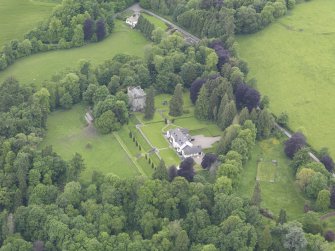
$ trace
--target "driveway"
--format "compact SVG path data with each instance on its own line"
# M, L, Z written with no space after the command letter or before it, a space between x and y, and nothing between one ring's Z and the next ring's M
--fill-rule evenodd
M198 145L202 147L203 149L210 148L211 148L214 143L219 141L221 137L220 136L216 137L207 137L203 135L195 135L197 136L192 136L192 139L195 139L192 142L193 145Z

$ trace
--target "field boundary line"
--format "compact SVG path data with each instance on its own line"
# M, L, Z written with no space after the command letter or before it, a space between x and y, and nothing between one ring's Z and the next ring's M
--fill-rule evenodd
M119 135L115 132L113 132L113 134L116 139L128 156L140 173L142 175L146 177L147 177L147 176L143 170L136 161L135 161L127 148L127 147L122 140Z

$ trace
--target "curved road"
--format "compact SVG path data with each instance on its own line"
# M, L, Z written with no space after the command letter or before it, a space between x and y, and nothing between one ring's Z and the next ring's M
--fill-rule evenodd
M181 33L184 37L186 41L187 42L191 44L197 44L200 40L199 38L191 34L182 28L178 26L166 19L148 10L144 9L137 3L129 7L128 10L131 10L135 12L145 12L159 19L175 29Z

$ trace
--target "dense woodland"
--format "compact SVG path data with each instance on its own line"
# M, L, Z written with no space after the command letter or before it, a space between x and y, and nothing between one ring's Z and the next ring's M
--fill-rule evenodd
M258 182L251 198L241 198L235 195L234 191L256 140L264 139L274 135L279 137L274 125L275 120L268 110L268 99L245 81L248 71L246 64L237 57L232 47L227 46L227 38L236 33L249 33L264 27L267 23L262 21L268 11L272 15L271 19L278 17L294 6L295 1L226 1L222 2L194 1L185 2L141 1L143 6L173 17L181 24L202 24L217 28L219 23L206 24L210 20L214 22L231 20L220 30L215 28L212 33L203 26L188 27L194 34L218 39L205 40L197 45L187 45L179 34L167 35L159 29L154 30L145 28L151 26L143 19L139 28L154 43L146 49L145 59L124 55L118 55L96 67L83 60L77 68L60 73L41 84L41 88L20 84L12 77L3 82L0 88L0 250L162 250L192 250L196 251L237 250L331 250L327 242L335 239L334 232L323 233L319 218L314 211L325 211L330 207L335 208L335 186L332 174L335 165L325 149L320 152L321 163L311 162L304 136L298 133L285 143L285 152L292 162L300 188L314 203L305 206L306 215L299 221L288 221L284 208L278 216L261 207L261 192ZM45 134L47 118L50 112L59 109L71 109L72 105L81 102L91 107L95 120L95 125L102 134L117 130L127 123L130 115L126 92L127 86L139 85L145 89L149 88L146 115L152 116L154 92L173 94L169 108L171 117L183 114L182 89L190 89L190 98L195 106L195 114L198 119L215 122L222 129L222 137L215 152L206 154L202 163L203 172L195 172L193 160L188 158L181 162L179 170L174 166L166 167L163 160L155 170L152 179L141 177L124 179L95 172L89 182L81 182L80 172L85 169L85 157L76 153L70 161L65 161L52 150L52 146L42 149L38 147ZM68 1L56 8L49 20L26 36L28 40L46 47L68 43L68 47L81 45L73 43L76 28L82 42L99 40L99 27L104 25L106 34L112 30L112 14L132 3L128 2L92 1ZM5 65L12 63L19 56L12 44L6 48L15 55L10 62L4 48ZM288 121L284 115L276 120L283 125ZM202 18L197 21L188 20Z

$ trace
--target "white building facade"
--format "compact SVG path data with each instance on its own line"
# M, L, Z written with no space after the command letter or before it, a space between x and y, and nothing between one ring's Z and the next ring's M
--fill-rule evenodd
M168 131L167 130L166 136L173 147L177 152L180 155L184 158L201 156L202 152L202 150L201 146L195 146L191 143L192 139L188 132L188 130L184 128L175 128Z

